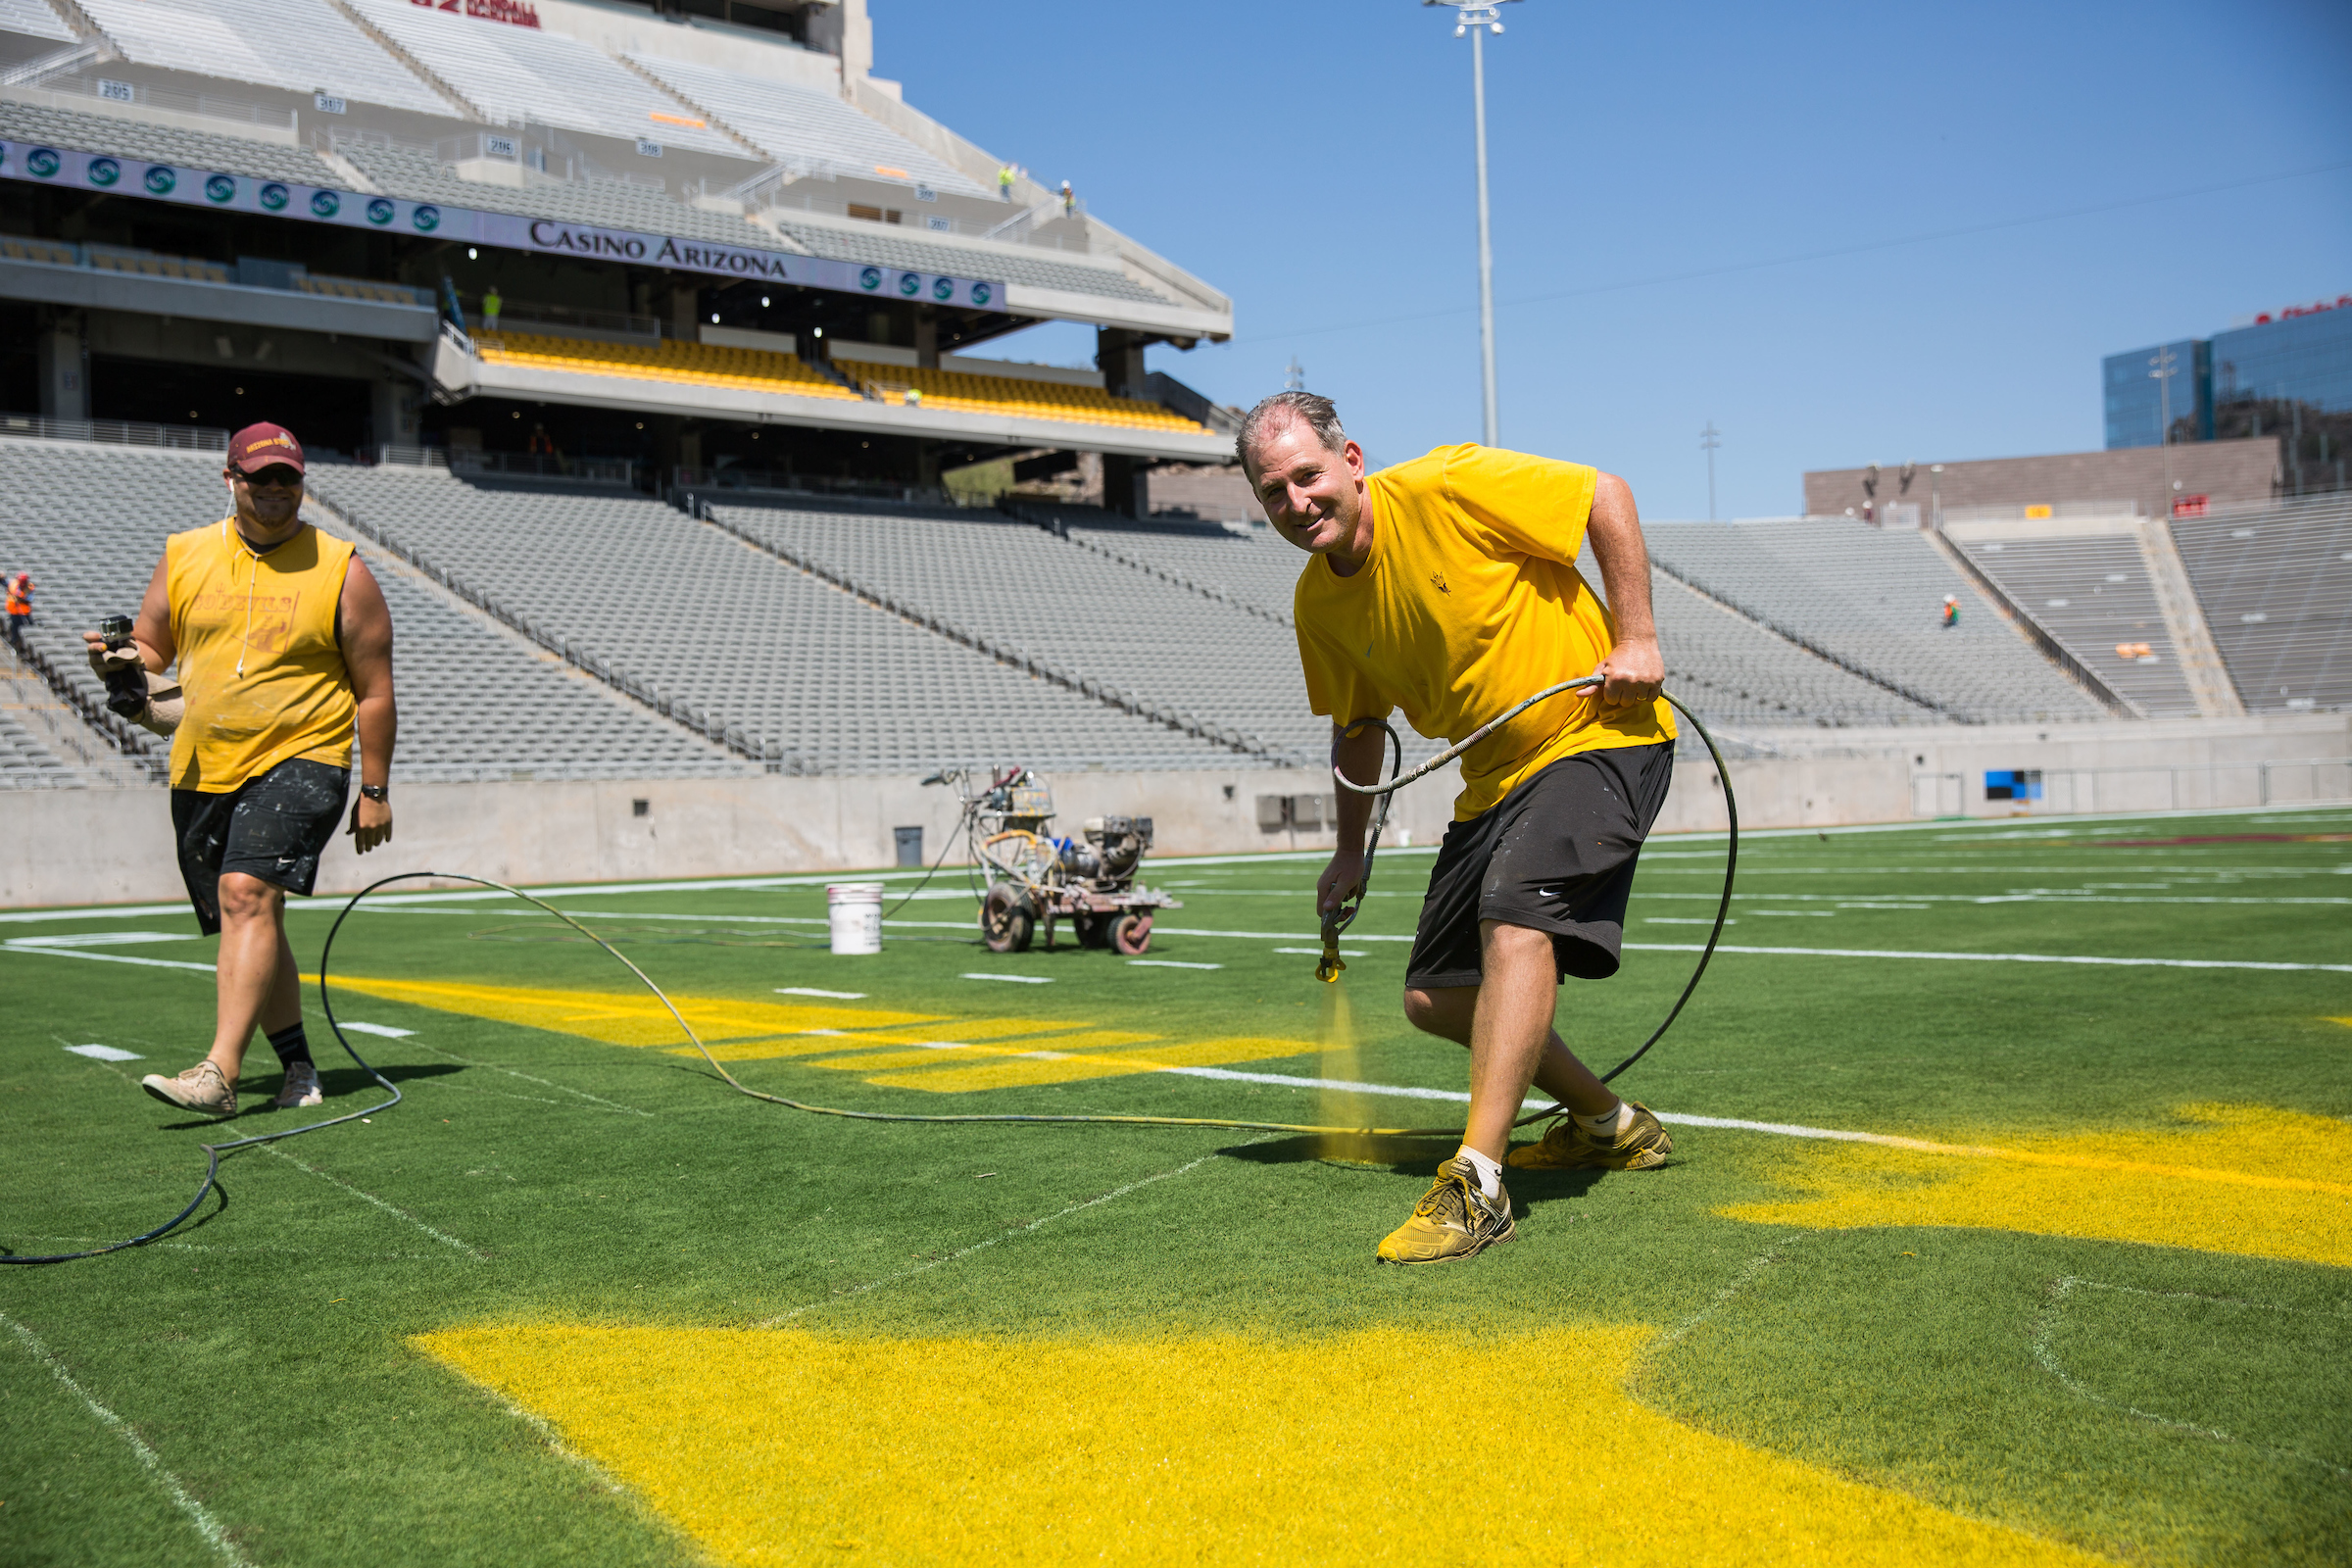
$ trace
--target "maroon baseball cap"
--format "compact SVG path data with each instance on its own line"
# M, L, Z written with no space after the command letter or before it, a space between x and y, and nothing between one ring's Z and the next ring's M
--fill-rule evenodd
M291 432L274 423L258 423L246 427L232 436L229 445L229 466L249 475L270 466L283 465L293 467L297 472L305 471L303 449Z

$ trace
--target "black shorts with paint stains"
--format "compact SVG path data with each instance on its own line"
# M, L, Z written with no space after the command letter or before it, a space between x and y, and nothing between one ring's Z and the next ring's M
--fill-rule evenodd
M217 934L220 928L218 889L221 874L238 871L301 896L312 893L321 855L340 826L349 787L349 770L299 758L280 763L229 792L215 793L178 789L172 791L172 812L183 881L205 935Z
M1433 868L1408 966L1406 984L1423 989L1479 985L1482 978L1480 921L1490 919L1550 932L1560 977L1605 979L1618 971L1626 906L1641 848L1666 798L1673 771L1673 743L1578 753L1545 767L1486 812L1448 827Z

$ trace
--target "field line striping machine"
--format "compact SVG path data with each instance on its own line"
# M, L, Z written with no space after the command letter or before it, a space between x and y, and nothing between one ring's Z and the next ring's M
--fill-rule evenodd
M998 774L980 775L965 769L945 769L924 781L955 787L961 803L961 826L989 882L981 900L980 923L986 947L996 954L1028 951L1042 920L1050 951L1056 920L1067 919L1084 947L1112 949L1131 957L1148 952L1155 910L1181 907L1181 903L1135 880L1152 839L1152 818L1113 815L1086 819L1081 838L1054 837L1047 831L1055 813L1051 790L1030 768L1014 765Z

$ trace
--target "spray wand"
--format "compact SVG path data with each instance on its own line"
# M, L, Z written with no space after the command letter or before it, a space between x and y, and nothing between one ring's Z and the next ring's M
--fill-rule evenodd
M1339 903L1323 915L1320 934L1322 951L1315 970L1318 980L1334 984L1346 966L1339 954L1340 937L1360 912L1368 891L1374 859L1390 807L1394 786L1376 794L1368 829L1362 873L1352 887L1342 892ZM1378 718L1365 718L1347 725L1340 738L1350 739L1369 726L1378 725L1386 735L1394 757L1395 771L1402 773L1402 745L1393 726ZM1348 782L1334 765L1334 777Z

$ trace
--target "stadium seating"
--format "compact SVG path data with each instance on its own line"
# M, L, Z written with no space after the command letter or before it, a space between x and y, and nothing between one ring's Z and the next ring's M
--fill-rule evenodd
M294 286L298 291L329 297L379 303L432 308L434 302L426 291L399 284L302 272L294 278Z
M2149 716L2193 716L2199 711L2134 537L2132 533L2083 534L2071 537L1970 539L1963 530L1946 536L2048 633L2118 693Z
M0 0L0 31L63 43L77 42L77 36L44 0Z
M48 108L0 99L0 140L105 151L187 170L199 169L252 177L341 188L345 181L307 149L231 134L190 130L150 122Z
M17 715L0 705L0 789L85 788L89 782L78 769L56 756Z
M719 155L749 159L749 151L705 123L683 104L590 44L540 29L474 18L400 0L352 0L358 11L494 123L534 122L629 141L640 138Z
M476 338L476 348L483 360L584 374L655 380L859 402L859 394L826 377L792 354L664 340L658 344L613 343L511 332Z
M496 777L643 777L757 771L755 766L545 657L516 637L454 603L417 573L370 549L367 552L393 610L402 713L397 775L414 781ZM85 669L80 631L104 615L133 612L169 535L220 517L224 500L218 453L149 453L74 443L0 439L0 559L30 569L41 592L33 641L94 698L103 688ZM338 471L315 463L313 477Z
M80 256L76 247L66 243L17 236L0 237L0 259L37 263L59 266L80 266Z
M990 195L974 179L855 109L835 93L650 55L630 54L626 58L690 103L706 110L797 177L817 176L893 179L967 195Z
M1102 388L949 370L875 365L838 359L836 367L887 403L906 406L912 390L923 408L1194 433L1205 427L1157 404L1116 397Z
M752 738L786 770L830 773L922 773L940 764L1022 760L1046 767L1132 769L1232 764L1236 754L1029 674L877 608L666 506L629 494L459 478L443 471L390 467L314 469L315 488L531 623L540 636L562 638L582 658Z
M2352 708L2352 503L2339 495L2278 503L2171 523L2177 545L2219 650L2245 706L2251 710Z
M231 282L229 269L220 264L192 258L175 257L119 247L91 244L82 247L88 266L98 270L215 283Z
M307 93L316 89L368 103L447 118L455 108L323 0L83 0L82 8L128 60L136 64Z
M1293 634L1285 627L1186 592L1108 558L1076 549L1042 529L989 511L902 511L896 514L733 504L715 510L729 524L799 561L922 616L1019 648L1087 681L1230 732L1282 758L1311 763L1328 750L1328 721L1309 712Z
M1974 722L2098 719L2109 710L2057 667L2000 614L1974 585L1916 531L1879 530L1848 519L1757 523L1664 522L1645 529L1652 560L1669 573L1764 623L1798 638L1836 660L1927 701L1951 717ZM1964 608L1957 626L1941 626L1938 609L1946 594L1957 594Z

